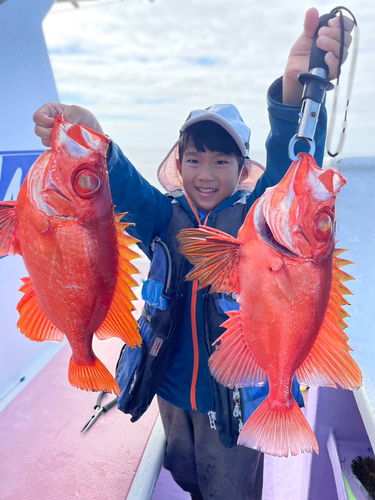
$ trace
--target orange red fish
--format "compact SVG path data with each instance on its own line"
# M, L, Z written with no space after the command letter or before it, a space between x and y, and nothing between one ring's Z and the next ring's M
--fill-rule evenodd
M51 141L51 149L44 152L31 167L20 190L17 200L0 202L0 256L21 254L30 277L23 279L21 290L24 294L17 307L20 317L17 325L25 336L35 341L61 341L66 336L72 349L68 375L69 381L72 385L85 390L104 391L120 394L119 386L111 374L95 355L92 348L92 341L94 333L101 339L117 336L133 348L142 342L132 315L134 294L131 288L138 285L131 275L139 271L129 262L139 255L128 247L137 241L123 232L129 224L120 222L124 214L115 215L110 191L108 173L106 165L106 153L109 141L107 137L77 124L71 125L60 116L56 119Z
M221 383L229 387L262 386L268 376L270 393L245 424L239 436L238 443L275 456L284 456L319 450L316 438L291 392L292 379L295 373L300 384L316 386L340 387L351 390L358 389L362 382L361 371L349 353L348 338L344 332L346 312L342 306L349 304L343 296L351 293L343 283L353 278L339 268L351 262L337 257L344 250L335 250L334 230L335 218L335 199L346 181L337 171L320 169L310 154L300 154L278 185L269 189L254 203L236 238L210 227L182 230L179 234L180 250L195 267L186 278L190 280L199 280L199 288L210 286L210 292L238 293L239 311L228 312L229 319L222 325L226 330L216 342L217 347L209 360L210 373Z

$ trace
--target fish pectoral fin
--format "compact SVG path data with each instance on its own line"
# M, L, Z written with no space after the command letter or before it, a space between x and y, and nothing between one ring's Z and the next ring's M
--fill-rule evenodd
M341 281L347 281L351 276L338 269L343 265L343 260L333 257L333 276L329 300L325 316L320 330L316 340L310 352L305 360L296 371L297 380L302 384L310 386L324 386L337 388L337 383L344 389L354 390L359 388L362 383L362 374L360 369L349 353L351 349L347 342L349 339L343 330L347 326L343 319L344 317L349 316L341 306L349 303L342 297L341 293L350 293L346 288L343 292L339 286Z
M261 368L251 353L245 341L242 326L240 311L227 311L229 319L224 323L221 326L227 329L225 333L219 337L215 343L221 342L209 359L209 366L211 374L218 382L231 388L236 387L261 386L265 384L266 378L265 371Z
M16 248L16 235L17 213L17 201L7 201L3 202L0 202L0 258L9 255L14 255L17 253Z
M195 267L187 274L186 279L190 281L199 280L199 290L211 285L210 293L221 292L226 293L235 292L239 293L239 284L238 267L241 245L237 239L219 230L209 227L201 226L196 229L185 229L179 232L177 238L180 242L179 250Z
M117 232L118 249L119 253L118 258L118 275L111 305L106 317L99 329L94 334L101 340L115 337L119 338L132 348L141 345L142 339L138 331L138 324L132 314L134 307L131 301L138 299L131 288L139 285L130 275L138 272L137 268L130 263L128 259L133 259L140 256L135 252L127 247L132 244L137 240ZM122 223L116 223L117 226Z
M278 286L282 293L286 296L289 301L294 302L294 291L289 269L282 259L278 259L271 263L271 270L274 277Z
M59 342L63 341L64 335L47 317L40 308L30 277L22 278L23 284L20 289L24 294L17 306L17 309L20 315L17 326L24 335L31 340L38 342L50 341Z

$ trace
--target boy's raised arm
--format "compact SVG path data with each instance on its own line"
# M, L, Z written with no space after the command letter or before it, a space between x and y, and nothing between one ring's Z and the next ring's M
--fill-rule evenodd
M141 241L139 245L144 252L150 257L150 245L153 238L161 234L171 216L171 204L168 198L146 181L138 172L115 144L111 142L107 155L108 161L109 178L112 197L116 212L128 212L123 221L135 223L127 229L129 233ZM61 103L47 103L37 110L33 117L36 135L40 137L44 146L50 147L52 131L55 119L59 114L63 114L66 121L83 125L103 134L102 127L94 115L87 109L73 105L69 106Z
M123 221L129 222L133 222L136 226L129 226L127 230L131 235L141 240L140 248L145 252L148 257L151 257L150 245L155 236L160 236L169 221L172 214L171 201L145 179L141 175L124 155L120 148L112 142L112 150L111 155L108 160L109 177L112 197L116 212L128 212Z
M267 140L267 170L259 180L254 191L249 199L249 205L259 196L261 196L267 187L277 184L282 178L288 169L291 163L288 153L289 142L297 130L303 87L298 80L298 74L309 71L310 54L315 33L319 24L319 13L315 8L311 8L306 13L303 32L291 49L283 77L275 81L270 87L267 98L271 130ZM341 34L339 24L339 17L329 20L329 27L321 27L317 41L318 47L327 52L325 60L329 69L329 79L336 79L339 59ZM314 156L318 165L322 166L324 153L327 124L327 117L326 108L322 106L315 134L316 151ZM350 33L355 23L348 18L344 17L345 32L344 37L344 61L346 60L351 42L351 37ZM299 143L301 150L308 150L307 145Z

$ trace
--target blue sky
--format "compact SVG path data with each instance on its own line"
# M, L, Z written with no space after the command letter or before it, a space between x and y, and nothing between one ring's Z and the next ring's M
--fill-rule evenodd
M236 104L245 120L252 129L251 149L253 159L264 162L264 144L268 131L268 121L266 107L266 91L271 82L282 74L290 48L301 32L305 13L312 4L304 0L292 0L260 2L249 0L130 0L106 5L100 0L95 8L86 8L95 2L83 2L79 10L64 2L54 5L44 22L44 30L61 101L85 106L96 114L106 132L125 150L138 148L168 150L177 138L179 128L191 109L206 107L216 102ZM356 15L360 29L360 46L349 118L349 124L343 156L374 155L375 110L374 87L375 33L373 26L375 15L375 3L371 0L347 0L346 5ZM349 64L344 65L339 102L344 103ZM335 5L317 0L314 5L322 14L327 12ZM337 115L337 125L342 121L343 111ZM328 107L333 98L328 95ZM337 129L333 146L338 138Z

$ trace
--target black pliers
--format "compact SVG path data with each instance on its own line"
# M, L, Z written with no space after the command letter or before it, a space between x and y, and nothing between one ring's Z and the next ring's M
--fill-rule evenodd
M91 427L101 414L101 413L106 412L110 409L117 404L118 398L117 396L112 400L108 403L106 405L102 406L101 405L102 400L105 394L107 394L107 393L103 391L99 393L96 404L94 407L94 411L92 415L88 421L82 429L81 432L84 433Z

